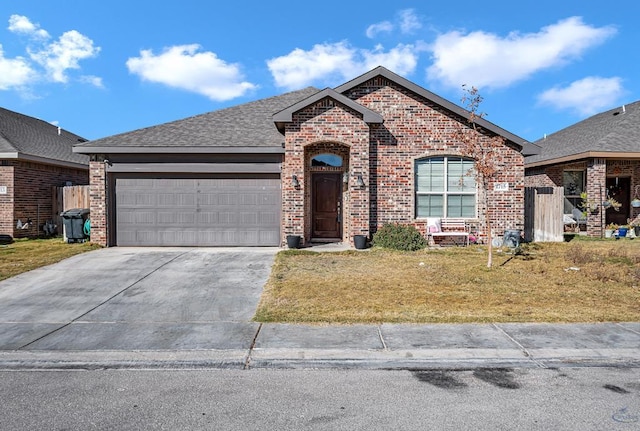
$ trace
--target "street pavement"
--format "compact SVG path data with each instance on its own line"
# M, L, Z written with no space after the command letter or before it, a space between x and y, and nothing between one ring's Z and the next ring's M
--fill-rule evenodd
M251 321L278 248L108 248L78 255L64 261L0 282L0 369L193 368L337 368L390 369L467 369L493 367L532 367L541 368L601 366L640 367L640 322L585 324L535 324L527 323L411 325L405 324L357 325L305 325L262 323Z

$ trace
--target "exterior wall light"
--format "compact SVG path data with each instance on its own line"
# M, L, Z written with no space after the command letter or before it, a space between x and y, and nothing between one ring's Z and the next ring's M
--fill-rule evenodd
M299 188L300 186L300 184L297 175L293 175L292 178L292 186L295 188Z
M362 176L363 175L357 175L356 185L361 188L365 186Z

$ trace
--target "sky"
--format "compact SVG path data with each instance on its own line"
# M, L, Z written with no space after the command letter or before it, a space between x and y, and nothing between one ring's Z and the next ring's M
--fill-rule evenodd
M622 0L613 3L569 0L504 2L500 1L348 1L296 2L286 1L128 0L91 1L83 0L0 0L0 106L50 122L91 140L192 116L310 86L321 89L342 84L380 65L460 106L464 85L477 87L483 99L480 109L487 120L532 142L597 113L640 100L640 27L637 23L640 7L638 0Z

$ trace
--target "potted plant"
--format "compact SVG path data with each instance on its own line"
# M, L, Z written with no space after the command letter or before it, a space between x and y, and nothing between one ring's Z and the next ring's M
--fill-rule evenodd
M618 225L614 223L609 223L605 228L605 238L612 238L613 236L614 231L618 228Z
M630 227L634 230L634 236L636 237L640 237L640 214L633 219L628 219L628 223Z
M627 225L622 225L618 227L617 234L617 238L622 238L626 237L629 229L629 226Z
M597 213L598 208L598 204L595 201L588 199L587 194L586 192L581 192L583 193L580 193L581 200L582 200L578 206L582 209L583 213L583 216L588 216L588 213L594 214Z
M286 238L287 245L289 249L296 249L300 248L300 244L301 240L300 241L300 236L296 235L287 235Z
M634 189L634 197L631 202L631 206L635 208L636 208L640 207L640 194L639 189L640 191L640 185L636 185Z

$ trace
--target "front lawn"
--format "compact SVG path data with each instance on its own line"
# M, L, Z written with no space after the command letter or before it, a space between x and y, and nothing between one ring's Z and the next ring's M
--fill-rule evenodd
M292 250L279 252L254 320L262 322L373 323L553 322L640 321L640 240L602 241L575 240L568 243L529 244L523 246L523 254L513 256L507 249L494 255L494 268L486 269L486 247L477 246L408 252L375 249L365 252L318 253Z
M76 243L68 244L61 238L50 238L46 239L17 239L13 243L6 245L0 245L0 280L2 280L37 268L55 263L77 254L100 248L100 246L89 243Z

